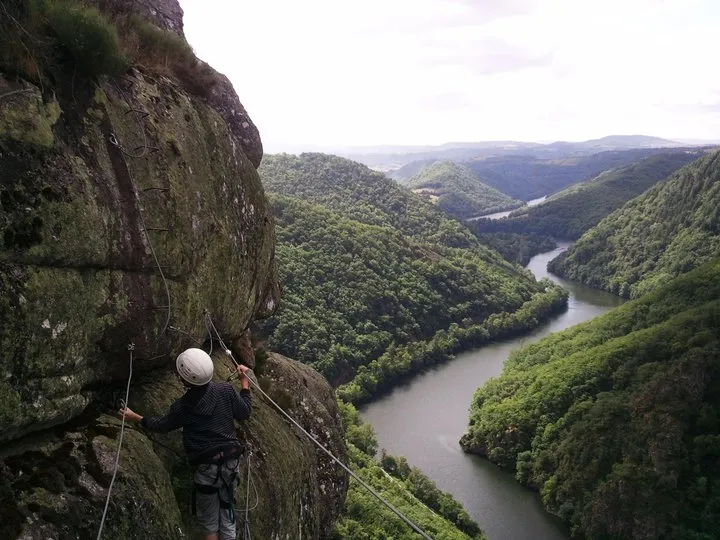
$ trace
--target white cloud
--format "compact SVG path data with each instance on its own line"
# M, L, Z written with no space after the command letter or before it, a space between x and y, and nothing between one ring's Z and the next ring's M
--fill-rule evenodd
M518 139L522 140L583 139L614 133L639 133L678 138L717 138L720 133L720 73L714 67L713 56L720 17L720 3L713 0L524 0L475 2L471 0L366 0L362 2L264 0L260 2L225 0L182 0L187 38L200 56L230 77L245 107L258 126L268 151L277 151L288 145L431 144L454 140Z

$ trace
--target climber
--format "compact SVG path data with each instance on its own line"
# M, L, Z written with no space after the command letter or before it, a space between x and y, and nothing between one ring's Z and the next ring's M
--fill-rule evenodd
M213 374L213 362L209 355L201 349L191 348L181 353L176 359L176 368L187 389L186 393L171 406L168 413L161 417L144 417L134 412L124 404L119 413L127 419L137 422L148 430L163 433L182 428L184 449L194 473L193 512L198 527L203 533L206 540L235 539L234 491L239 481L239 462L244 449L239 441L233 420L243 421L249 418L251 411L251 397L246 366L239 364L237 369L242 389L238 392L230 383L211 381Z

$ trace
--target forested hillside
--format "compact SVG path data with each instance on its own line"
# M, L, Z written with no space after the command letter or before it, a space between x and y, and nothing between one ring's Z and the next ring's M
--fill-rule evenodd
M548 282L537 282L530 273L480 243L468 230L408 190L358 164L331 156L305 155L298 158L283 156L271 162L272 176L261 170L275 216L277 241L276 254L284 294L278 312L263 324L272 348L315 367L335 385L345 383L338 392L346 401L360 402L393 385L398 379L437 363L447 361L457 350L529 329L566 304L566 294ZM316 201L323 201L334 210L301 199L272 193L279 187ZM446 232L443 237L427 227L429 223ZM404 210L396 213L390 209L397 205ZM286 175L283 161L290 166Z
M662 285L674 277L720 255L720 152L715 151L682 168L665 181L651 188L602 220L597 226L590 230L570 249L551 262L548 268L556 274L628 297L635 298Z
M471 170L466 167L449 161L433 163L422 170L405 184L413 191L427 197L442 210L451 215L463 219L479 215L502 211L521 206L522 202L514 199L487 185Z
M649 157L633 164L603 172L591 180L572 185L553 195L540 205L515 211L507 218L495 220L479 220L471 224L479 233L504 232L530 233L551 236L564 239L575 240L613 211L691 161L702 156L702 151L674 151Z
M431 480L415 467L411 467L403 457L390 456L383 451L379 462L374 458L379 447L371 426L362 420L354 406L340 402L351 467L360 478L434 539L439 540L481 540L486 538L480 529L463 508L450 494L440 491ZM336 524L333 539L342 540L362 540L375 539L414 540L419 537L411 528L373 496L355 480L351 479L344 513Z
M541 159L530 156L501 156L465 162L463 163L484 179L487 184L516 199L529 200L552 194L574 183L588 180L609 169L626 165L657 153L667 152L667 149L636 149L620 151L607 151L591 155L556 159Z
M367 224L393 227L407 236L453 247L469 247L477 245L477 241L469 230L447 216L427 201L378 172L373 171L361 164L332 155L315 153L305 153L298 156L284 154L266 155L259 169L265 188L270 192L291 196L320 205L340 213L345 217Z
M472 403L469 431L461 442L465 450L487 456L492 462L516 472L519 482L540 490L545 507L569 523L576 538L654 539L659 538L712 540L720 530L720 315L720 261L714 261L674 280L655 291L593 320L548 337L513 354L507 362L502 375L478 390Z

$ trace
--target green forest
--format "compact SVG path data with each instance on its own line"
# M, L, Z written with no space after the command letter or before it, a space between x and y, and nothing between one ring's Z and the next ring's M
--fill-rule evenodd
M508 218L496 220L478 220L470 226L478 233L504 232L529 233L550 236L563 239L574 240L601 221L606 216L691 161L701 156L701 151L674 151L649 157L635 163L601 173L590 181L574 184L553 195L540 205L513 211Z
M316 368L335 385L358 378L340 392L346 400L357 402L387 388L398 379L436 363L446 361L461 348L499 335L529 329L552 312L564 308L565 294L547 282L537 283L517 267L512 272L484 261L471 250L430 245L407 238L391 227L368 225L346 218L325 208L290 197L269 194L275 216L277 241L276 252L283 289L283 299L278 313L263 323L271 347Z
M720 255L720 152L716 151L682 168L665 181L654 186L602 220L597 226L589 231L568 250L550 263L549 269L558 275L630 298L636 298L666 283L674 277Z
M426 201L365 167L334 156L305 155L300 158L280 158L290 169L293 182L286 182L281 163L270 161L274 176L266 184L276 224L276 254L284 296L278 312L262 324L271 348L313 366L329 379L346 401L360 403L387 389L401 378L452 358L455 352L500 337L531 329L551 314L566 307L567 294L549 281L537 282L528 271L507 261L481 243L459 223L447 217ZM449 231L452 238L462 238L467 247L451 247L426 230L423 216ZM325 201L330 208L274 192L278 185L315 200ZM412 221L387 210L396 204L402 204ZM326 183L332 182L345 198L335 198ZM315 181L312 165L322 172L321 181Z
M304 153L299 156L280 154L264 156L259 172L266 190L271 193L290 196L320 205L340 213L346 218L367 224L393 227L404 235L431 243L454 247L470 247L481 248L473 235L466 227L449 217L429 202L380 173L372 170L359 163L332 155L315 153ZM502 260L495 253L485 249L483 255L489 259Z
M411 467L404 458L388 455L383 451L379 462L374 458L379 446L370 425L362 421L356 409L351 405L340 402L350 465L360 478L434 539L441 540L482 540L486 538L480 529L463 508L451 495L442 491L416 467ZM362 540L377 539L416 540L419 536L404 522L367 491L356 480L351 479L343 514L336 524L333 539L340 540Z
M460 219L507 210L521 206L523 202L514 199L489 186L469 168L449 161L433 163L424 168L416 175L404 184L415 192L427 197L443 211Z
M460 442L466 451L481 454L500 466L515 471L518 481L540 491L544 505L571 525L575 538L667 538L705 540L715 539L720 528L720 364L720 261L706 264L653 292L591 321L550 336L511 355L501 376L492 380L477 391L472 404L469 431Z

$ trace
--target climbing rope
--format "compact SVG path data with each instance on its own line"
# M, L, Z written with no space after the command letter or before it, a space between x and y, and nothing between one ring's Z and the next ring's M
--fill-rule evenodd
M251 479L250 458L253 452L249 452L248 456L247 465L247 476L246 489L245 512L244 528L245 530L245 540L251 540L251 535L249 523L249 512L250 510L249 505L250 483Z
M125 427L125 415L123 415L122 420L118 445L112 478L109 486L104 509L97 536L97 540L101 538L102 533L106 518L112 491L119 467L119 463L123 440ZM128 346L130 356L129 363L129 374L126 387L125 397L123 403L125 407L129 399L129 395L131 384L133 369L133 354L135 347L131 342Z
M138 207L138 212L142 228L165 289L167 300L167 316L162 330L156 335L155 344L159 341L160 337L167 331L170 321L172 308L169 286L156 253L145 222L141 203L138 195L138 191L124 155L135 157L143 157L147 150L147 141L144 128L136 110L132 108L126 98L129 107L134 110L143 135L143 152L137 156L125 153L115 134L111 133L109 140L120 152L120 156L123 161ZM113 474L106 498L105 506L96 538L100 540L106 519L113 487L118 472L126 419L123 413L121 427ZM122 404L123 408L127 407L132 378L134 342L127 347L130 351L129 376L126 389L125 398Z
M262 396L266 399L283 415L334 461L375 497L407 524L411 528L421 536L427 540L432 540L432 538L407 517L397 508L379 494L353 471L332 454L328 449L311 434L306 430L262 390L258 383L248 377L249 382L257 389ZM237 367L239 364L232 353L227 347L222 339L209 314L206 312L207 318L225 352L232 360Z

